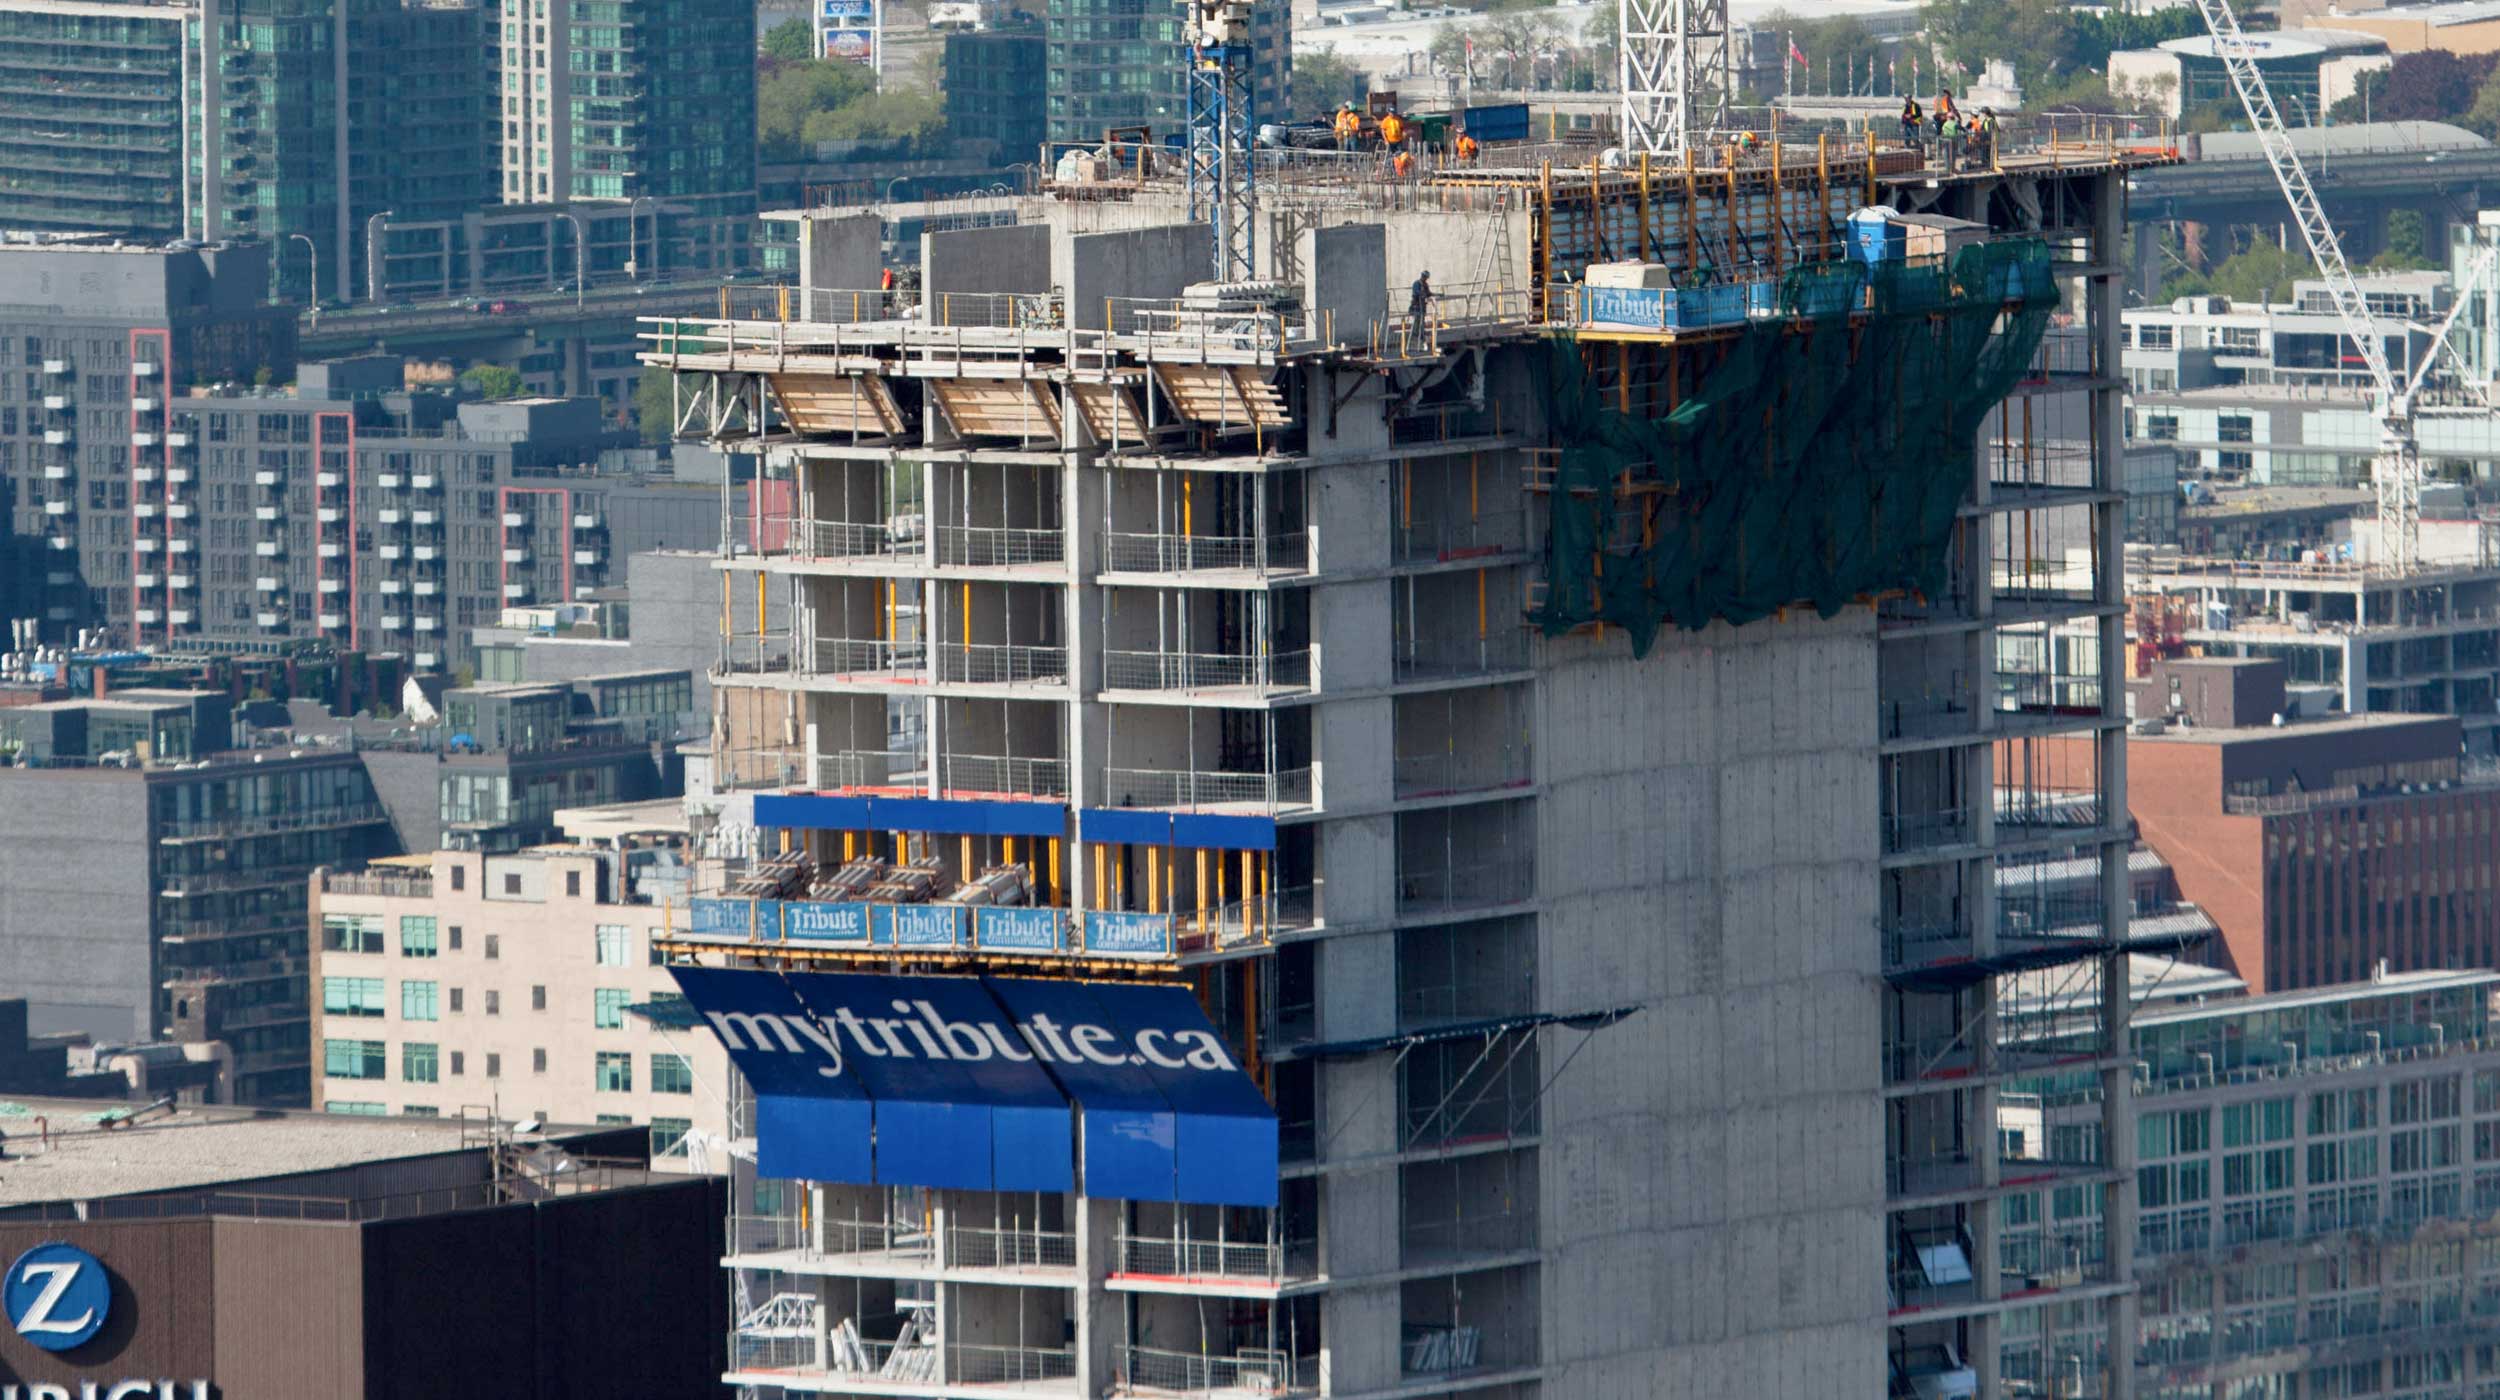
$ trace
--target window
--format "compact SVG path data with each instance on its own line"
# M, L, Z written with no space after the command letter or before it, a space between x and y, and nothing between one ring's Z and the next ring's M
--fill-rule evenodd
M400 921L400 953L406 957L433 958L438 954L436 919L431 916L403 916Z
M324 977L323 982L323 1007L325 1014L334 1016L379 1017L385 1015L383 978Z
M685 1151L685 1139L692 1127L691 1119L654 1117L650 1122L651 1142L651 1155L656 1156L682 1156Z
M568 898L578 898L581 893L581 872L577 870L566 870L565 875L565 893Z
M626 966L628 957L629 931L625 926L601 925L595 929L596 945L596 964L600 966Z
M669 1053L654 1053L651 1057L651 1088L654 1093L690 1094L694 1088L690 1062L685 1056Z
M323 1043L325 1076L330 1078L380 1080L386 1075L386 1053L384 1041L325 1039Z
M518 897L522 894L522 879L519 873L507 872L503 877L503 891L505 895Z
M440 1111L439 1107L419 1105L403 1106L402 1115L409 1117L440 1117Z
M450 868L450 888L456 892L465 889L465 867L456 864Z
M449 950L456 952L461 951L463 944L463 931L461 926L453 925L447 928Z
M543 1048L534 1048L532 1052L533 1072L538 1073L545 1073L547 1069L547 1054Z
M465 1052L454 1049L449 1055L449 1073L456 1078L465 1073Z
M350 953L379 953L383 951L383 921L379 915L325 915L323 922L324 951Z
M403 1044L402 1067L401 1073L403 1081L414 1083L433 1083L439 1081L438 1064L438 1046L432 1043L408 1042Z
M663 966L666 962L666 954L656 940L648 943L648 965L653 966Z
M438 984L430 980L402 980L401 1018L406 1021L437 1021Z
M449 1010L456 1014L463 1011L463 989L455 987L449 990Z
M620 1029L624 1027L625 1008L630 998L630 993L623 989L599 988L594 992L594 1023L596 1029Z
M498 989L487 989L484 994L484 1013L491 1016L500 1014L500 994Z
M325 1103L325 1111L332 1114L355 1116L386 1116L385 1106L379 1102L330 1100Z
M485 1070L486 1076L492 1079L501 1077L500 1053L490 1052L486 1055L485 1064Z
M542 984L532 986L532 1011L546 1011L547 1004L546 987Z
M624 1052L600 1052L596 1055L595 1076L595 1089L600 1092L632 1092L632 1055Z
M632 1121L630 1115L616 1114L597 1114L594 1119L595 1125L610 1126L620 1126L629 1125Z
M484 949L484 957L489 960L498 960L500 950L499 935L489 934L485 936Z

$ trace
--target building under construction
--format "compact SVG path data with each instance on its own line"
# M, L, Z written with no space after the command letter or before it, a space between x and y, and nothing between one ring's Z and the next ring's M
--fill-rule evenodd
M646 361L677 371L681 430L762 453L761 476L730 487L713 770L743 816L672 922L681 983L752 1085L733 1189L731 1382L752 1394L1523 1396L2131 1396L2133 1145L2125 1053L2129 826L2123 797L2118 302L2126 173L2170 158L2160 144L2042 123L1969 171L1848 133L1779 139L1669 167L1524 145L1399 181L1364 155L1261 153L1249 280L1208 285L1210 229L1179 172L1116 150L1062 164L1010 226L929 235L915 292L891 294L836 220L806 230L807 286L648 327ZM2042 1067L2020 1015L2058 1016L2060 1068L2103 1078L2105 1131L2001 1139L1999 1087ZM2055 1219L2008 1221L2006 1206L2047 1196Z

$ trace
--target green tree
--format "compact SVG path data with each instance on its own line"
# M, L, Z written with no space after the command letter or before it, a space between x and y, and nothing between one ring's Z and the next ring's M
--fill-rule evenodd
M523 380L518 370L512 367L482 362L467 369L459 377L459 382L486 399L505 399L519 396L523 389Z
M2383 249L2369 262L2370 269L2382 271L2408 271L2431 270L2438 266L2428 255L2428 234L2426 222L2420 211L2406 207L2388 210L2385 217Z
M809 22L803 18L792 18L775 25L761 37L759 49L768 58L789 62L805 62L814 59L814 35Z
M1455 74L1465 71L1472 77L1472 61L1470 57L1470 43L1476 33L1472 26L1464 28L1454 23L1444 22L1435 30L1427 49L1427 55L1436 73Z
M2214 268L2209 280L2212 293L2243 303L2289 302L2295 280L2315 275L2307 255L2290 252L2262 236L2253 237L2249 246Z
M1579 38L1584 60L1598 76L1600 86L1612 87L1616 80L1620 41L1620 6L1597 4L1581 29Z
M1360 102L1368 90L1368 76L1342 58L1333 46L1324 46L1297 53L1292 60L1293 111L1297 119L1324 118L1345 101Z
M1921 13L1926 32L1946 61L1976 75L1990 59L2012 60L2020 79L2028 87L2065 65L2073 45L2074 14L2063 0L1928 0Z
M669 442L673 435L675 405L670 371L660 365L645 365L637 382L633 400L633 409L641 440L648 445Z
M1784 36L1783 43L1793 42L1810 63L1814 86L1846 84L1850 75L1879 70L1887 59L1883 46L1860 21L1846 16L1818 19L1805 18L1781 9L1768 14L1758 27Z
M2485 78L2477 90L2472 105L2459 120L2459 124L2489 139L2500 139L2500 67L2496 67L2493 73Z

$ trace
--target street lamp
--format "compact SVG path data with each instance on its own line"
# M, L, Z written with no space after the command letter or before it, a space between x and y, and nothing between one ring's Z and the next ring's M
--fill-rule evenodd
M657 221L658 199L652 196L636 196L629 199L628 224L629 246L627 268L628 277L637 282L646 281L638 257L638 230L636 222L640 206L646 202L655 206L653 249L656 261L659 249L659 227Z
M558 214L573 223L576 236L576 270L575 289L577 311L582 309L586 282L586 226L579 216L567 210L557 210Z
M301 233L288 233L286 238L303 242L307 249L310 265L309 279L310 323L317 328L322 297L317 246L309 236Z
M395 210L386 209L375 213L368 218L366 230L368 262L368 300L377 303L382 300L383 262L380 239L380 228L382 221L395 215Z

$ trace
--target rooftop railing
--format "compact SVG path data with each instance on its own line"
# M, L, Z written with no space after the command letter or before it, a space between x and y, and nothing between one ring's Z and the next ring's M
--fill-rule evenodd
M1194 690L1252 688L1266 690L1302 690L1311 685L1310 653L1306 650L1245 654L1162 651L1104 651L1104 689L1161 690Z
M1317 1355L1296 1357L1282 1350L1244 1348L1228 1357L1131 1346L1119 1349L1119 1370L1112 1393L1120 1396L1189 1397L1212 1400L1222 1397L1291 1397L1317 1393L1321 1360Z
M1308 808L1313 804L1312 770L1307 767L1271 773L1208 772L1105 768L1105 806L1181 810L1246 807L1269 811Z

